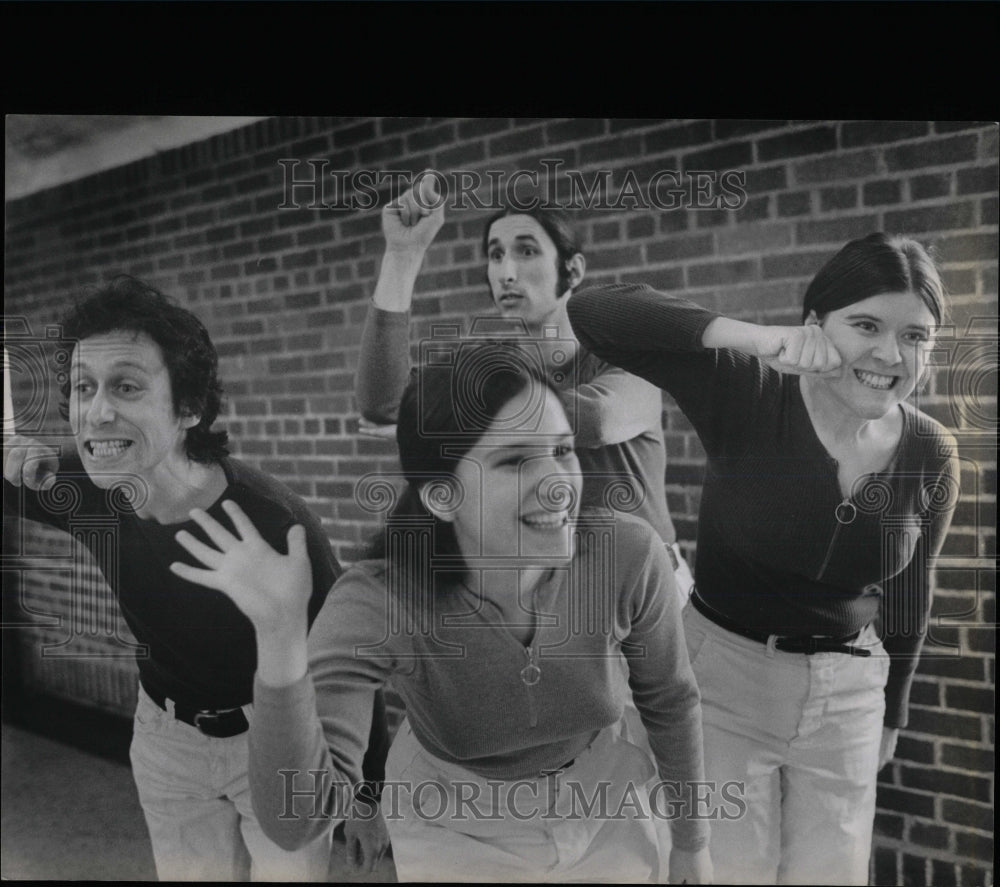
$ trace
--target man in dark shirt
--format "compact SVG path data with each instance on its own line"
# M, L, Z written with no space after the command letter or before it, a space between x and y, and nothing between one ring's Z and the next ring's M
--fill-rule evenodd
M248 718L252 718L252 686L257 661L252 623L223 595L196 586L169 572L170 562L189 558L173 537L182 528L208 542L188 513L202 508L225 523L224 499L238 502L270 542L284 551L290 533L304 534L312 565L313 589L308 612L310 626L341 570L318 520L288 488L228 455L226 432L210 430L222 404L216 351L203 325L193 314L172 304L160 292L132 278L122 276L72 309L63 321L63 335L74 344L69 375L62 385L62 411L74 434L76 452L70 454L21 436L8 441L4 475L4 513L39 521L73 534L75 521L100 517L115 527L110 551L97 533L79 533L102 571L138 644L139 694L131 753L133 772L151 837L160 880L326 880L330 843L324 839L291 854L265 837L251 806L248 779ZM388 743L382 700L377 698L365 769L367 780L381 780ZM370 860L384 853L385 842L373 824L349 820L348 837Z

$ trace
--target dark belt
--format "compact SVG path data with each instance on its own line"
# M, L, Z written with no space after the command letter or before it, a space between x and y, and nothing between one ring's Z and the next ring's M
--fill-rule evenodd
M242 734L249 729L249 724L241 708L237 708L221 710L201 709L174 701L174 717L179 720L196 728L205 735L216 738L228 738ZM165 711L169 711L165 695L143 688L153 702Z
M871 651L865 648L852 646L851 642L857 639L861 632L859 631L842 637L788 636L777 636L773 644L774 648L786 652L810 655L821 652L837 652L862 657L871 656ZM702 599L695 588L691 596L691 601L696 610L719 627L767 646L773 636L765 633L749 630L715 610Z

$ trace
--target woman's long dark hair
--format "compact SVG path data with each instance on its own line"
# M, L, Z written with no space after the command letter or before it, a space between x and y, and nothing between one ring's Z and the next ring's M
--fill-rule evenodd
M430 592L444 573L455 575L465 570L453 525L428 510L420 497L421 488L443 509L448 509L460 493L453 480L458 462L495 423L503 407L528 389L530 394L519 413L500 424L523 430L541 416L550 384L543 375L538 357L511 342L466 342L444 345L438 359L415 370L402 397L396 426L399 457L406 484L383 526L365 551L366 559L383 561L393 584L400 588L409 587L414 598L419 597L417 585Z
M928 308L939 325L944 321L947 311L945 291L933 259L918 242L909 238L892 236L878 232L849 242L821 268L809 285L803 298L802 317L804 322L812 310L821 321L827 314L876 295L906 292L913 292Z

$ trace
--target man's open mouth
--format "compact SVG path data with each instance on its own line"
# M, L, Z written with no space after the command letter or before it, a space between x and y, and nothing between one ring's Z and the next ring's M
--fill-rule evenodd
M134 443L130 440L124 439L110 439L108 440L95 440L87 441L85 446L89 454L95 458L113 458L121 455Z

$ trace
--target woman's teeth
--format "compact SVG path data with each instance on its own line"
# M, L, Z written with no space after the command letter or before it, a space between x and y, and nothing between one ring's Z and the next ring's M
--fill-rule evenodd
M88 443L88 448L93 456L99 458L107 458L121 455L130 446L132 442L127 440L108 440L106 441L92 441Z
M526 516L522 518L522 521L529 526L545 529L555 529L566 525L568 521L568 515L564 513L560 514L543 514Z
M897 380L897 376L888 376L860 370L855 370L855 374L859 381L867 387L879 390L887 390L891 389Z

